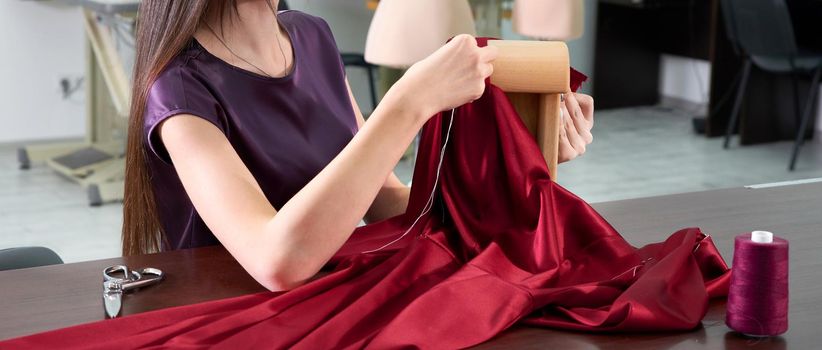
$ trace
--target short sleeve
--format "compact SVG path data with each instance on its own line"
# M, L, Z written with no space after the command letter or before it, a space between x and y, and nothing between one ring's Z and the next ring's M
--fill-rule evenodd
M213 124L227 136L229 131L224 111L217 99L212 93L206 82L198 76L197 72L183 64L174 61L170 66L159 75L148 92L144 117L144 134L146 138L148 151L167 164L171 164L171 160L159 134L158 126L167 119L180 114L189 114L203 119Z
M345 70L345 66L341 56L342 53L339 49L337 45L336 40L330 27L330 26L324 19L317 17L319 25L321 31L326 37L330 42L330 46L333 47L333 51L337 53L335 57L344 77L346 75Z

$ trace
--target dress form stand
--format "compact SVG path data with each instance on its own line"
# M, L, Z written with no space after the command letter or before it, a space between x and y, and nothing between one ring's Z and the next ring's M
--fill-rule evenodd
M524 123L535 139L547 163L551 178L555 181L557 176L558 150L561 121L561 99L560 95L569 91L570 75L569 53L566 44L562 42L498 40L489 40L487 45L499 47L499 57L493 62L494 72L490 82L505 91Z

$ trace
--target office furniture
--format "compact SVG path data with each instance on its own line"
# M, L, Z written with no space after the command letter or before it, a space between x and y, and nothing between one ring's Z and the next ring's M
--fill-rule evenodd
M83 21L88 44L86 50L86 138L80 142L62 143L27 146L17 150L21 169L28 169L33 162L44 162L56 171L86 188L90 205L100 205L106 202L122 200L123 192L124 161L123 157L130 98L130 82L123 58L117 50L114 37L121 34L123 24L116 21L133 22L140 0L80 0L79 4L84 6Z
M733 332L724 324L725 300L717 299L711 302L701 327L689 332L616 334L576 332L516 326L477 348L484 349L545 348L550 349L652 349L673 348L714 349L718 348L803 349L816 348L820 340L819 326L822 322L822 295L818 288L822 275L820 255L822 218L819 214L822 203L822 182L754 189L736 188L600 203L592 205L635 246L654 242L680 228L698 226L710 235L727 261L732 261L734 235L757 229L769 230L791 241L790 280L790 330L780 337L757 339L745 338ZM125 298L122 312L126 315L264 291L221 246L18 270L0 272L0 307L4 317L0 318L0 339L14 337L104 319L100 297L101 272L104 267L124 263L130 266L151 266L166 270L167 278L163 283Z
M793 79L793 91L796 111L801 111L800 122L788 168L794 170L800 146L805 140L813 106L816 98L822 70L822 52L804 52L799 50L793 30L793 26L785 0L720 0L729 38L743 57L743 65L741 79L725 136L724 148L728 149L731 136L737 125L739 112L745 93L752 65L769 72L790 74ZM811 88L803 105L799 103L798 74L812 73Z
M660 54L665 53L710 60L711 42L713 34L712 21L714 15L713 0L600 0L597 12L597 27L595 35L595 58L593 92L597 107L603 109L642 105L652 105L659 102L659 84Z
M708 114L706 118L706 136L723 136L728 128L734 95L743 58L737 55L726 34L726 27L722 18L719 0L600 0L597 17L595 61L593 80L593 93L598 109L657 104L660 100L659 89L660 53L708 60L711 64L711 69ZM793 116L794 106L791 81L789 77L775 76L754 67L748 79L747 98L740 108L740 143L744 145L783 140L794 140L799 123ZM788 0L789 6L817 11L813 20L794 21L795 31L800 38L799 45L811 44L822 50L822 40L810 33L822 32L822 21L817 20L822 13L822 3L818 0ZM804 96L810 89L810 79L800 78L799 87L800 95ZM813 15L792 10L791 15L796 18Z
M44 162L53 169L86 188L90 205L95 206L122 200L124 188L124 150L131 91L130 82L130 69L124 65L124 59L116 49L115 36L124 34L122 21L133 24L141 0L76 0L69 3L84 6L83 19L88 42L86 76L86 134L83 142L67 142L26 146L18 150L18 158L21 169L27 169L35 162ZM289 9L286 1L280 0L279 10Z
M20 247L14 248L0 249L0 271L19 269L43 266L59 264L63 263L62 259L53 250L43 247Z

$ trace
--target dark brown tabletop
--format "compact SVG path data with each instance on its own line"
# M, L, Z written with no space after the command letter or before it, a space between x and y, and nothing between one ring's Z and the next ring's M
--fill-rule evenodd
M713 301L701 327L691 332L624 334L593 334L516 326L477 348L486 349L547 349L622 349L698 348L703 349L739 348L754 349L819 348L822 343L822 290L818 289L822 276L822 182L761 189L738 188L600 203L593 206L636 246L662 240L678 229L695 226L710 234L729 264L732 258L734 235L753 230L769 230L791 242L790 273L790 329L783 336L756 340L738 336L724 324L725 304L723 300ZM132 267L153 266L168 273L165 282L125 297L123 309L125 315L263 291L221 247L211 247L124 258L119 258L19 270L0 272L0 340L103 319L101 292L102 269L107 266L124 263Z

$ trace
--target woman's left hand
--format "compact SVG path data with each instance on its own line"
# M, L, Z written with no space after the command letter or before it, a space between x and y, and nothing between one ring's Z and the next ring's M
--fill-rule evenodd
M583 94L569 92L564 95L565 99L561 106L562 113L560 133L560 139L558 159L559 164L573 159L585 153L587 147L593 140L593 136L591 132L594 122L593 116L594 112L594 102L591 96Z

